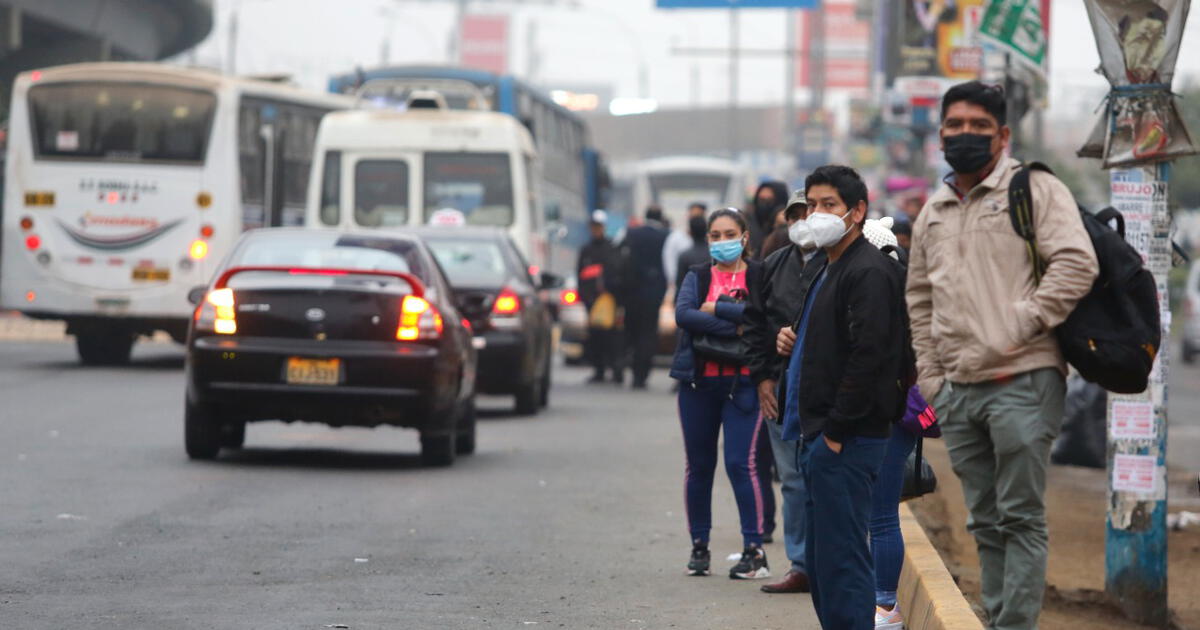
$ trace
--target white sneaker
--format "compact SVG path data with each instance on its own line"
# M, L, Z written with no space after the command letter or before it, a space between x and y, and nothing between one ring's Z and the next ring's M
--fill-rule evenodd
M904 628L903 619L899 611L898 604L891 611L887 610L877 605L875 613L875 630L901 630Z

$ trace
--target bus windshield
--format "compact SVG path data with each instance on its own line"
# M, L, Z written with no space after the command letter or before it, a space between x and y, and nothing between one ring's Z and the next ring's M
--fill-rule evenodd
M452 208L461 211L465 216L469 225L508 227L514 223L513 186L510 162L507 153L494 153L427 152L424 161L424 186L425 222L429 220L433 213L441 209Z
M96 82L34 85L28 95L34 141L38 157L143 162L203 163L216 106L216 95L204 91L162 85Z
M681 173L649 175L652 200L668 210L682 210L692 203L703 203L711 207L718 207L728 203L725 199L730 182L730 176L721 174Z

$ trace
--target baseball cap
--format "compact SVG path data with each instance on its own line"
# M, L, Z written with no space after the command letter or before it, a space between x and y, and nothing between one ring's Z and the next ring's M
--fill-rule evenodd
M599 224L606 224L608 217L607 213L603 210L596 209L592 212L591 217L591 222Z
M803 206L804 209L807 209L807 203L804 191L802 190L795 191L785 207L784 211L785 217L796 206Z

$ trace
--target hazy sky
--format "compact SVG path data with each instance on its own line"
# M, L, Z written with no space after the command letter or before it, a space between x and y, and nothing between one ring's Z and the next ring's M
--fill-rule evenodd
M511 19L510 69L523 77L529 65L530 39L540 56L533 80L545 84L563 82L612 85L617 96L637 96L639 64L646 66L651 94L666 106L691 104L694 95L701 105L720 105L728 102L728 64L723 56L691 57L672 54L674 46L724 48L729 45L729 12L716 10L666 11L655 9L653 0L578 0L579 9L546 7L546 0L531 0L526 4L485 0L473 3L479 11L510 11ZM243 74L287 72L305 87L324 89L328 75L379 64L386 39L392 63L445 62L453 18L453 3L442 0L215 0L215 30L194 54L198 63L228 69L229 27L234 10L238 17L236 71ZM1075 115L1095 108L1108 83L1093 71L1099 61L1082 0L1055 0L1051 28L1051 115ZM739 101L743 104L779 103L785 90L783 58L747 57L741 63ZM742 10L740 20L741 45L746 48L779 49L784 46L784 13L780 10ZM1200 82L1200 24L1193 15L1186 27L1175 84L1177 88L1187 81Z

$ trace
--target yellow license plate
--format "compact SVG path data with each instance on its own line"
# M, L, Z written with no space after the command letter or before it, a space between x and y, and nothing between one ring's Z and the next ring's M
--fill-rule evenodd
M287 384L320 385L337 385L339 381L340 367L340 359L308 359L292 357L288 359L286 376Z
M132 272L132 279L136 281L168 281L170 277L170 270L163 268L135 268Z

